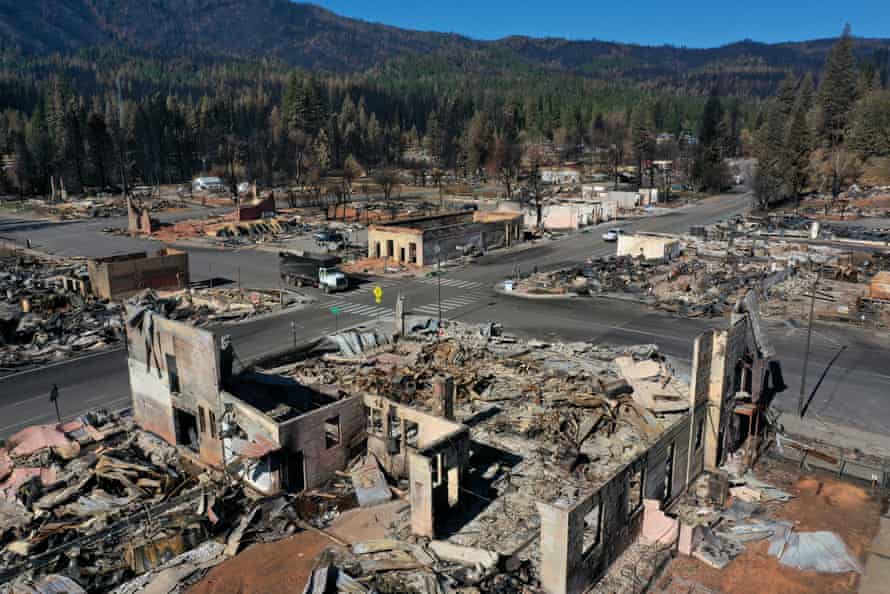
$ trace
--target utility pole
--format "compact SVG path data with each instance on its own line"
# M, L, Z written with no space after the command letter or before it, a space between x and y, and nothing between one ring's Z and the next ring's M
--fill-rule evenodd
M437 338L438 336L438 332L441 328L442 324L441 294L441 272L440 268L441 262L441 246L438 242L434 248L435 250L437 266L437 301L438 315Z
M809 356L811 347L811 342L814 314L814 308L816 295L816 291L823 267L820 266L811 289L811 298L808 328L807 332L806 349L804 354L803 369L801 379L799 396L798 401L798 415L802 418L804 410L805 390Z
M58 385L54 384L53 385L50 396L50 401L54 404L58 422L60 424L62 423L58 401L59 393Z

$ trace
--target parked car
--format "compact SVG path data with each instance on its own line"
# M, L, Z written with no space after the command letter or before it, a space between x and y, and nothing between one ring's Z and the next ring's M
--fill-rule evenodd
M315 234L314 238L317 242L322 243L342 243L344 240L343 236L340 233L332 231L322 231Z
M620 236L624 233L622 229L616 229L609 229L602 237L604 241L609 242L616 242Z

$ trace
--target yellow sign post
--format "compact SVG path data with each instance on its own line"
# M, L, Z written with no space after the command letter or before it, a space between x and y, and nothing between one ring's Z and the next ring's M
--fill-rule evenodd
M380 286L376 286L373 291L373 294L375 298L376 304L380 304L382 300L383 291L381 287Z

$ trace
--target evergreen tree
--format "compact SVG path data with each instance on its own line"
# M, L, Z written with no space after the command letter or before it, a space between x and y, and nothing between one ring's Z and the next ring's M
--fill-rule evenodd
M424 139L424 148L432 158L435 166L441 168L444 164L444 160L446 152L445 145L445 131L440 123L438 114L435 110L430 113L427 121L426 132Z
M865 158L890 156L890 91L876 90L869 93L857 102L851 117L851 126L849 142L850 147Z
M775 150L781 150L784 157L785 181L788 194L796 200L806 185L811 148L810 135L806 117L806 112L799 107L800 101L797 106L787 127L783 147L775 147Z
M31 164L26 168L33 177L29 183L38 193L47 193L49 183L49 178L52 174L53 153L50 135L44 110L42 104L38 104L31 116L26 128L25 137L29 160Z
M478 175L483 169L489 155L491 140L491 132L486 114L478 109L470 120L462 142L462 149L463 161L467 172L472 175Z
M20 195L25 195L30 194L37 190L35 186L35 165L30 151L23 135L19 132L13 132L11 135L10 144L12 145L14 157L14 164L10 171L13 184L19 189Z
M827 58L819 88L818 101L821 111L820 134L830 147L838 146L843 142L850 112L856 98L857 81L852 39L849 25L846 25L840 38L832 47Z
M790 72L788 72L780 85L777 99L779 112L783 117L790 118L794 110L795 105L798 100L798 79Z
M758 134L756 150L756 155L758 160L754 183L754 194L757 205L761 210L768 210L771 206L784 198L787 176L784 167L787 160L783 151L784 131L784 123L781 107L774 105L769 108L765 123Z
M103 116L96 112L91 112L86 121L87 159L95 183L102 189L108 186L108 167L110 159L111 145L111 139Z
M812 75L808 72L804 77L800 85L798 96L797 110L802 110L806 115L814 108L815 88Z
M724 153L726 141L721 124L724 114L721 100L714 89L710 95L705 105L702 117L696 154L692 169L691 176L700 188L707 191L721 191L728 183L728 170L724 162Z
M635 107L631 115L630 136L630 143L632 154L637 166L638 179L641 187L643 183L644 163L654 159L655 144L654 123L651 116L651 110L648 103L642 102ZM652 175L650 171L650 184Z

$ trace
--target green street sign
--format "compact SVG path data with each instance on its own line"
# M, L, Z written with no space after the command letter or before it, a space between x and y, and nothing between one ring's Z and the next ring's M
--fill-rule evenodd
M330 308L331 313L335 315L339 315L341 312L340 308L335 306Z

